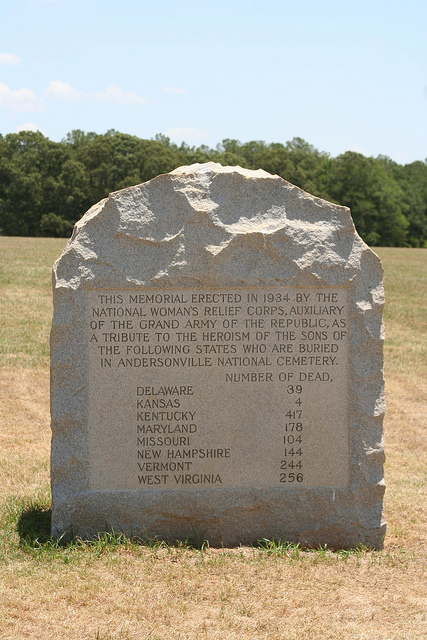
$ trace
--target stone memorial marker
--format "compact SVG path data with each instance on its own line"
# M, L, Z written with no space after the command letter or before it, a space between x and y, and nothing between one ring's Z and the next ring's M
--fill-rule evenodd
M186 539L197 533L214 545L237 545L270 538L334 547L366 544L379 549L385 536L382 425L384 406L382 359L383 325L383 287L380 261L357 234L348 209L317 198L269 173L209 163L184 167L140 185L119 191L92 207L76 225L72 237L53 269L54 311L51 342L52 483L53 496L52 531L55 536L71 533L85 537L111 529L133 535Z

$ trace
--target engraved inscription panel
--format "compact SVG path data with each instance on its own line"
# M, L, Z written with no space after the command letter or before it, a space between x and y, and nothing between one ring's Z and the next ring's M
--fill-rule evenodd
M90 488L94 490L174 490L238 487L276 487L284 490L311 487L346 487L349 481L348 403L349 333L348 291L345 287L297 288L252 288L172 290L156 289L128 290L91 290L87 292L87 332L89 363Z

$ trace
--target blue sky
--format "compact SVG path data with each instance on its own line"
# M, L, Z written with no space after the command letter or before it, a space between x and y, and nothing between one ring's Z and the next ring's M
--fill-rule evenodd
M368 156L387 155L401 164L427 159L427 0L262 0L158 0L0 0L0 133L7 134L24 128L39 129L52 140L60 141L72 128L103 133L111 129L149 139L162 132L178 143L215 145L225 138L284 143L297 135L334 156L351 149Z

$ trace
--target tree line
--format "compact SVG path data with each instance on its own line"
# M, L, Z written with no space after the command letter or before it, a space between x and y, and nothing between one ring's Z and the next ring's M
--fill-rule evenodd
M357 231L370 246L394 246L427 247L427 160L401 165L384 156L368 157L350 150L334 158L327 153L319 151L299 137L284 144L259 141L242 142L227 139L213 149L206 146L192 147L183 142L179 147L162 134L148 140L110 130L103 135L74 129L59 143L51 141L41 133L28 131L0 136L0 235L68 237L75 223L87 209L113 191L144 182L162 173L166 173L181 165L211 161L253 169L262 169L280 176L312 194L333 202L350 207Z

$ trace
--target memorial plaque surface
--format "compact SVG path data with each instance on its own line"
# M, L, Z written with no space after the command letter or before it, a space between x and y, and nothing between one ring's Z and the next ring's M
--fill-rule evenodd
M348 294L346 288L334 289L261 288L249 289L143 291L125 290L89 290L88 295L88 327L91 489L187 489L195 486L300 488L305 487L346 487L349 481L348 390Z
M54 312L51 335L52 495L52 534L89 536L111 529L142 537L189 539L195 532L214 545L238 545L268 538L335 547L365 544L380 548L385 534L382 421L384 412L382 269L378 258L356 233L349 210L314 197L270 173L207 163L181 168L143 184L114 193L90 209L76 225L71 238L53 270Z

